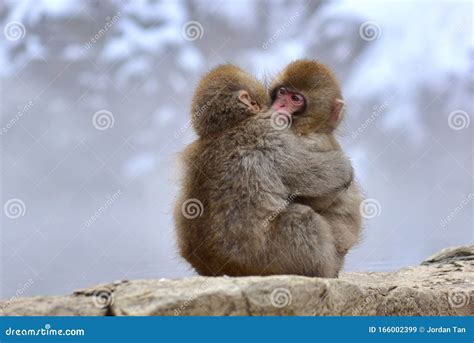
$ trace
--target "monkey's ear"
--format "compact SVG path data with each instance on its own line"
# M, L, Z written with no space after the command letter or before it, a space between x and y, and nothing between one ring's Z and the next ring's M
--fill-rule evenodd
M242 103L247 106L250 111L257 112L260 110L260 107L257 102L253 100L248 92L244 90L240 90L239 92L238 90L238 100Z
M331 114L329 119L329 123L334 126L336 126L339 122L342 117L342 114L345 103L344 100L340 99L336 99L334 102Z

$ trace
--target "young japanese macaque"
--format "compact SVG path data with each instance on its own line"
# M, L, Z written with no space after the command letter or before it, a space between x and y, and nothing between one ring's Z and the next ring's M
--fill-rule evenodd
M179 250L182 256L202 275L214 276L221 275L235 276L289 274L329 277L336 277L340 267L340 259L336 249L332 230L325 219L308 206L291 202L294 197L317 199L340 192L352 184L352 167L349 160L340 150L321 152L313 140L301 138L290 129L283 129L274 124L274 110L265 108L269 100L266 90L261 83L235 66L223 65L209 72L200 82L195 92L192 103L192 125L199 138L188 146L182 154L184 173L181 192L174 211ZM286 111L286 115L305 115L306 106L302 103Z
M272 107L275 111L284 111L292 113L292 130L304 139L312 140L318 147L318 151L343 151L336 138L335 132L343 117L344 104L339 85L335 75L323 64L310 60L298 60L288 65L274 80L271 87ZM358 242L361 233L362 219L359 207L362 200L361 191L355 179L348 188L318 197L297 197L294 202L309 206L325 219L332 232L340 259L341 267L348 250ZM298 112L296 108L304 108Z

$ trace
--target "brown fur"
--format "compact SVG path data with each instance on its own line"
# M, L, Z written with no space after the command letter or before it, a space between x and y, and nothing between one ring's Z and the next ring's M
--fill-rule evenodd
M262 86L260 82L250 75L244 72L238 67L231 65L223 65L216 68L203 77L196 89L192 102L192 120L193 128L199 136L208 136L220 134L226 129L231 127L248 117L249 115L248 107L237 101L237 92L244 89L252 95L254 100L262 106L268 102L268 97L266 91Z
M296 115L293 121L292 129L297 133L312 140L319 147L319 151L342 151L333 131L342 119L343 111L336 123L329 123L329 118L337 99L342 99L340 87L334 74L324 65L310 60L299 60L289 64L273 83L272 89L282 86L293 89L303 94L308 102L305 113L301 115ZM358 184L354 181L349 188L321 197L311 198L299 197L296 202L310 206L325 219L331 229L341 261L341 267L348 250L358 242L361 233L362 219L359 208L362 198Z
M334 74L326 67L322 64L308 60L298 60L287 66L277 77L272 83L271 90L272 100L273 100L275 92L278 87L283 85L290 89L296 90L302 94L306 98L307 104L304 113L297 114L294 118L292 126L295 131L301 134L308 134L316 132L321 133L331 133L338 125L341 119L337 122L333 124L328 121L329 117L334 106L334 99L342 99L340 88L337 80Z
M185 149L182 158L185 170L181 193L174 211L180 254L202 275L230 275L234 276L288 274L335 277L338 271L337 256L332 234L324 218L307 206L290 203L293 197L319 197L336 192L348 186L352 180L352 168L348 159L340 152L319 152L314 150L313 141L297 135L289 129L279 130L272 125L271 111L264 110L257 114L243 107L234 94L242 88L249 92L252 98L262 104L265 100L265 88L253 78L234 66L222 66L213 70L200 81L193 99L193 126L200 137ZM191 219L183 215L182 206L189 199L198 199L204 207L201 215Z

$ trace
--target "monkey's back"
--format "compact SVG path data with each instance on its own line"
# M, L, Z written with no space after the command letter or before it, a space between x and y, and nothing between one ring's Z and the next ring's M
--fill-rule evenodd
M279 176L279 171L275 168L274 158L281 146L285 144L285 134L272 128L269 119L256 116L217 136L205 139L200 138L185 149L183 159L185 171L182 191L174 212L179 246L182 256L190 262L201 275L218 275L230 267L222 268L233 254L246 254L250 266L255 264L251 259L264 259L265 239L268 228L266 224L270 217L286 206L286 202L289 192ZM200 216L193 218L184 215L181 206L187 199L198 199L202 204L203 211ZM249 270L239 270L239 266L231 266L233 275L248 274Z

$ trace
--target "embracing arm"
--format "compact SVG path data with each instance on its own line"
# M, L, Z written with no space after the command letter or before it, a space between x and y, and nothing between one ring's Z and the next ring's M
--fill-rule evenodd
M301 145L297 146L293 145L281 151L288 150L282 154L277 162L284 183L288 186L291 193L299 196L318 197L347 188L351 183L353 179L353 169L350 161L342 151L318 152L311 152Z

